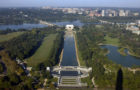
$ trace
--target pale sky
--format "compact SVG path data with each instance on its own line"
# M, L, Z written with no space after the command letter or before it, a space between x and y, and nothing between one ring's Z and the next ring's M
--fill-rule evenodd
M139 7L140 9L140 0L0 0L0 7L33 7L48 6L53 6L68 7L98 7L96 6L103 7Z

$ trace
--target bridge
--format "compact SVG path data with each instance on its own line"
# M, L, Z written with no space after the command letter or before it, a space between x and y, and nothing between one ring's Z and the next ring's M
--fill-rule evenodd
M39 20L40 24L42 24L50 26L54 26L56 25L45 21Z

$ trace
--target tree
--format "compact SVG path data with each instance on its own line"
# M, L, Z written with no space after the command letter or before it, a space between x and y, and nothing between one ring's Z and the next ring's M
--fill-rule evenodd
M4 67L3 63L0 63L0 73L3 73L4 71Z
M49 87L52 89L55 88L54 84L50 83Z
M18 85L20 81L20 77L19 76L15 74L13 74L9 75L9 76L12 87L14 85Z
M43 72L46 68L44 64L45 63L40 63L38 66L38 70L42 71L43 69Z
M7 76L3 76L5 77L1 77L0 80L0 88L7 88L7 85L9 89L11 86L10 81L9 83L10 78Z

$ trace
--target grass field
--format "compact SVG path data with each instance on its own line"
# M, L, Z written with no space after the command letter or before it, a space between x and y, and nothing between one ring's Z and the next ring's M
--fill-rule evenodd
M103 43L108 44L118 46L120 45L119 41L120 40L116 38L112 38L108 36L105 36L105 40L107 40Z
M43 43L41 45L33 55L32 57L31 55L31 57L27 59L27 63L29 66L36 67L38 64L47 60L48 56L52 46L53 46L53 42L56 38L57 34L50 34L50 35L45 37Z
M11 32L13 33L9 33L5 35L0 35L0 42L7 41L22 34L25 32Z
M118 51L121 55L126 56L128 55L124 52L125 48L119 48Z

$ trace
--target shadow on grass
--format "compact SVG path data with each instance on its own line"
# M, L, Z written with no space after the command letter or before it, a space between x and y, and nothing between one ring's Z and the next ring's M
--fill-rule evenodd
M118 71L117 76L116 86L116 90L123 90L123 73L121 67Z

